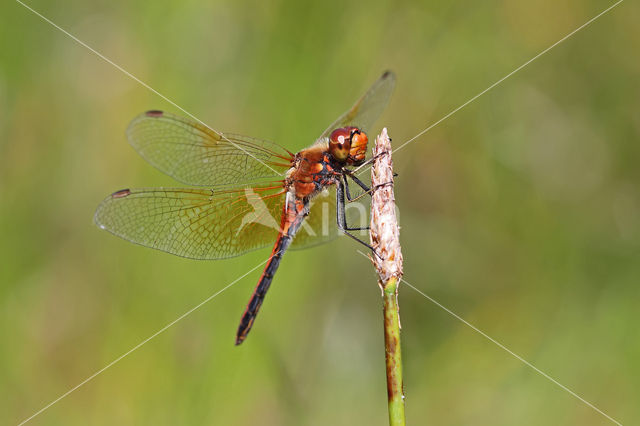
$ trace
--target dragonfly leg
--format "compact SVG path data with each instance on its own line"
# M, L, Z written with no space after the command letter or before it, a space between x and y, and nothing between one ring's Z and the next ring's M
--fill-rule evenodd
M391 182L387 182L380 184L376 185L373 189L373 192L377 191L380 188L387 186L393 185L393 181L389 181Z
M356 201L362 197L367 194L371 196L378 188L393 184L393 182L388 182L380 184L373 188L368 187L353 174L353 172L345 169L344 182L346 195L349 202L353 202ZM351 197L349 190L348 182L346 178L348 176L361 187L365 192L361 194L356 197ZM394 173L394 177L398 176Z
M360 183L366 188L366 192L354 198L351 197L349 187L348 181L346 177L347 175L342 176L344 187L344 192L349 202L353 202L356 201L366 194L370 194L370 189L365 186L361 181ZM346 222L346 207L344 213L343 211L345 230L352 231L369 230L370 228L369 226L363 227L349 227ZM343 201L344 203L344 198Z
M340 179L336 184L337 194L337 224L339 229L351 238L356 241L363 245L369 249L378 257L382 259L381 257L375 250L371 245L360 239L348 231L359 230L367 230L370 228L354 228L348 227L346 222L345 201L345 192L343 187L343 183Z
M345 179L345 183L347 175L350 178L359 186L366 192L370 192L370 188L357 177L353 171L346 169L344 169L345 175L344 173ZM352 199L348 197L350 201Z
M353 202L358 200L367 194L370 195L372 194L371 189L358 178L349 170L345 169L345 173L343 177L345 187L346 197L349 202ZM364 190L364 192L356 197L352 197L350 193L348 184L347 177L351 178L354 182Z
M388 151L384 151L379 153L367 160L352 171L352 173L358 173L362 168L367 166L371 164L378 158L384 155L388 154Z

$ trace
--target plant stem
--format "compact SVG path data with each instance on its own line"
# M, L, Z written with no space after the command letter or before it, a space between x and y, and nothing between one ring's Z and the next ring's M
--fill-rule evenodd
M402 256L399 240L399 229L395 212L395 202L393 188L393 175L390 140L385 127L376 140L373 153L375 159L372 169L372 183L371 244L376 252L371 256L379 277L378 283L382 291L384 319L385 353L387 381L389 424L393 426L405 426L405 421L400 332L399 309L397 298L398 294L398 287L402 274Z
M400 425L405 425L404 402L400 337L399 310L397 300L398 280L393 276L383 287L383 302L386 361L388 401L389 419L389 424L393 426Z

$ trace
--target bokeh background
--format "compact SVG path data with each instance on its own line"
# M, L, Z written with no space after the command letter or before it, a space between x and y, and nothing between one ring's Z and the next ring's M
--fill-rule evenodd
M640 59L640 6L627 1L395 154L406 280L472 323L622 423L640 423ZM131 118L148 109L177 110L21 6L8 0L0 5L0 422L17 424L264 260L270 249L224 261L194 262L130 244L96 228L91 221L96 206L109 192L129 186L176 186L174 182L143 161L128 144L123 133ZM387 125L397 147L613 3L575 0L313 2L277 1L31 2L27 3L215 128L274 140L295 151L308 145L388 67L399 76L394 98L375 130ZM380 294L372 268L353 242L342 237L331 244L286 255L249 339L240 348L232 345L237 323L260 272L251 274L32 420L33 425L254 425L383 425L387 422ZM468 425L603 425L614 424L411 289L404 286L400 294L408 423L413 424Z

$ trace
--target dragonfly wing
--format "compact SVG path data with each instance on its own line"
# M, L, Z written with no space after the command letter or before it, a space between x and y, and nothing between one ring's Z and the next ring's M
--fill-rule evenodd
M200 186L213 186L257 182L264 180L281 179L284 172L290 165L292 154L275 143L233 134L224 134L217 132L198 122L162 111L148 111L135 118L130 124L127 130L127 135L131 144L142 157L161 171L186 184Z
M132 242L180 256L195 259L218 259L236 256L268 245L272 245L279 232L280 219L284 205L285 193L282 185L269 187L239 188L223 190L153 188L149 189L130 189L119 191L106 198L98 207L94 219L99 227Z
M395 86L395 77L394 73L390 71L386 71L349 110L342 115L323 132L319 139L323 139L329 136L333 130L347 126L355 126L365 131L369 131L374 123L382 113L389 101Z

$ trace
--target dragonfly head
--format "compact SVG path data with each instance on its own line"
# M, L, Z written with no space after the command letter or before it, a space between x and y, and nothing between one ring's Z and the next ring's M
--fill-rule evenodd
M335 160L343 164L354 165L358 165L365 161L368 140L367 135L357 127L348 126L350 127L339 128L333 131L329 138L329 152Z

